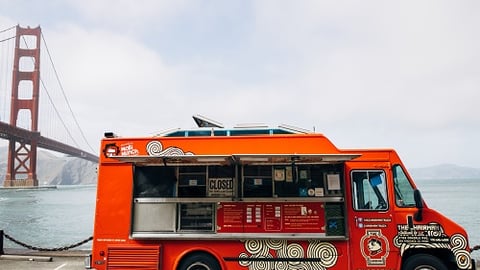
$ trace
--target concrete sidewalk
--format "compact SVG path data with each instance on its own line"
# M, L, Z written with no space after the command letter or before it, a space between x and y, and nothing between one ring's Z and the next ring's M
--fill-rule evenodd
M88 250L76 250L53 252L43 252L20 249L4 249L5 254L0 256L0 269L5 270L31 269L40 270L76 270L85 269L84 262L85 257L91 252Z

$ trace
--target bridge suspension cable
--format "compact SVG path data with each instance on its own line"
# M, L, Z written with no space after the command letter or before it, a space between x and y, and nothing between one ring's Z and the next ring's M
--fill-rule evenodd
M10 27L2 30L0 30L0 34L1 33L12 30L13 29L17 27L14 25Z
M5 38L1 40L0 41L0 42L4 42L15 38L14 36L12 37Z
M43 62L52 66L48 69L42 69L42 73L40 77L40 84L45 96L49 103L39 107L44 111L43 122L49 127L42 128L42 133L53 133L47 136L55 137L68 144L70 143L78 148L82 148L78 142L79 138L82 144L92 152L95 152L86 137L71 106L62 83L51 53L48 46L44 35L41 33L41 41L46 53ZM8 102L10 90L8 86L11 82L9 73L13 59L12 55L14 44L8 41L15 39L16 35L15 30L17 26L13 26L0 30L0 40L2 61L0 61L2 73L0 76L1 83L0 88L2 99L0 121L7 121L9 118ZM29 125L29 121L21 117L16 123L20 127ZM27 40L26 36L22 36L22 41L23 45L26 49L30 49L28 44L33 44L31 40ZM60 91L52 91L52 83L57 84ZM63 128L65 133L59 132L58 128L51 128L57 124ZM52 121L53 114L58 121ZM31 58L34 67L35 59ZM72 132L72 127L75 132L76 138ZM61 110L58 107L59 104L63 106ZM62 139L58 136L67 136ZM51 71L49 76L48 70Z
M14 41L16 35L14 30L17 26L13 26L5 29L0 30L0 69L0 90L1 102L0 121L7 121L9 114L9 105L10 97L8 93L11 86L11 70L13 61L13 57Z
M12 27L1 30L0 29L0 34L11 30L15 28L17 26L12 26ZM7 37L0 40L0 42L4 42L15 38L15 35L12 35L14 36Z
M75 124L79 131L82 138L86 144L92 152L96 152L93 148L89 143L73 111L69 101L64 90L64 88L52 58L50 51L48 47L44 36L42 32L41 37L43 42L50 62L57 82L61 91L62 95L70 113L75 123ZM78 145L75 141L71 133L62 118L56 107L51 99L50 95L49 98L51 100L52 104L54 107L57 115L60 119L72 140ZM48 92L45 86L44 85L46 92ZM43 81L42 84L43 86Z

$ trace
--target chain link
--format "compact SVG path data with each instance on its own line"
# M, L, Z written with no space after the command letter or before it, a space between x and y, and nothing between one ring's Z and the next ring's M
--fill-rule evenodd
M25 243L14 238L6 233L4 233L4 236L11 241L15 243L28 249L39 251L65 251L82 245L92 240L93 240L93 235L88 238L79 242L66 246L54 248L45 248L29 245Z

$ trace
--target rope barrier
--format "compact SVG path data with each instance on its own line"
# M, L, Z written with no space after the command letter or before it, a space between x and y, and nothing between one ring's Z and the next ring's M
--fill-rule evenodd
M71 245L61 247L51 248L44 248L30 245L16 239L4 232L4 236L9 240L15 243L28 249L39 251L65 251L82 245L92 240L93 240L93 236L90 236L90 237L79 242L75 243Z

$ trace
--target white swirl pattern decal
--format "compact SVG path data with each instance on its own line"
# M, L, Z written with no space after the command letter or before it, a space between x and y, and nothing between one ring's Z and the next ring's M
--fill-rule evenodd
M406 250L414 248L446 249L450 249L455 257L457 265L459 269L471 269L472 266L470 253L466 250L467 246L467 239L462 234L455 234L449 237L445 233L443 227L437 223L431 223L427 224L423 224L415 225L414 228L409 229L408 225L398 225L398 233L393 241L394 245L400 248L400 254L403 255Z
M174 156L189 155L193 155L193 153L189 152L185 152L181 149L177 147L169 147L165 149L163 149L163 145L158 141L151 141L146 145L146 150L150 157L151 156Z
M251 270L324 270L335 265L338 258L338 254L336 248L331 243L314 240L309 241L306 252L301 244L295 242L289 243L285 240L246 240L245 245L246 253L239 254L239 264ZM289 261L285 259L293 259ZM280 260L275 260L276 257Z
M455 256L457 262L457 266L461 269L471 269L471 264L470 253L466 250L467 246L467 240L463 235L459 234L453 234L450 239L451 249ZM465 259L465 258L469 258L470 259Z
M162 144L158 141L151 141L147 144L146 148L147 152L150 156L158 156L162 152L163 148Z
M319 241L311 241L315 244L310 244L307 249L307 257L314 258L321 258L323 263L328 266L336 264L337 257L338 255L336 250L333 246L327 245L326 244Z

